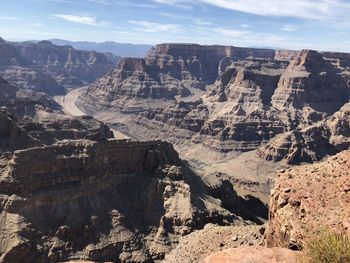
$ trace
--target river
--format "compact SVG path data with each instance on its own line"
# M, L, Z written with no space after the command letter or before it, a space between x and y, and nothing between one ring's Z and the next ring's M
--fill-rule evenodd
M62 108L65 114L73 116L82 116L86 115L85 112L76 105L76 102L78 98L87 88L88 87L82 87L80 88L74 89L69 92L65 95L61 96L55 96L54 99ZM130 138L126 135L115 129L111 128L109 128L113 131L115 139L128 139Z

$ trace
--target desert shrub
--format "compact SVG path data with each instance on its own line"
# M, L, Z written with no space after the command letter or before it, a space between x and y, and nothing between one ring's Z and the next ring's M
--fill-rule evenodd
M329 231L325 231L318 235L310 238L305 242L302 253L300 257L300 262L305 263L350 263L350 239L348 235L344 234L337 234Z

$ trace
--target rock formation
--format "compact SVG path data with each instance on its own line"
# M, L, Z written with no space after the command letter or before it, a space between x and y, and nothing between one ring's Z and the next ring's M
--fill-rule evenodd
M159 99L168 99L173 100L175 96L186 97L196 92L196 89L204 89L205 85L213 83L217 76L217 71L221 60L228 56L235 60L241 59L251 56L274 57L274 51L270 50L259 50L229 47L219 46L210 46L171 44L166 44L162 45L158 45L148 53L144 59L136 58L123 58L116 70L110 72L89 88L86 94L90 97L83 101L88 103L90 98L98 97L98 99L104 102L111 102L119 98L130 98L137 97Z
M249 211L255 200L243 199L236 194L231 183L223 178L218 178L209 186L184 162L180 159L177 153L169 143L158 141L139 142L126 140L110 140L113 135L109 127L89 116L76 117L64 115L52 99L46 95L13 86L0 78L0 89L3 93L0 115L0 223L0 262L12 263L26 258L26 262L58 262L70 260L82 260L124 262L152 262L159 261L177 245L182 237L210 223L221 225L241 225L259 223L263 219L260 211Z
M229 248L234 248L242 246L246 246L261 245L263 240L263 227L259 226L216 226L212 224L208 224L202 230L198 230L182 238L177 246L171 253L166 256L163 262L166 263L181 263L185 262L198 263L202 263L205 259L205 258L214 253ZM222 261L213 261L217 263Z
M294 249L301 249L303 245L303 241L317 234L321 231L329 228L335 231L342 232L346 232L350 234L349 229L350 224L349 220L350 206L349 208L350 194L350 151L346 150L322 162L310 165L302 166L280 171L277 176L275 186L271 194L270 219L266 233L266 242L268 246L279 246Z
M92 117L86 116L78 117L68 116L64 114L54 100L45 94L19 88L9 84L8 82L0 78L0 106L2 106L2 111L4 121L13 123L12 128L4 124L3 129L11 130L15 133L7 136L17 136L16 133L24 133L26 137L30 136L31 140L38 141L45 145L49 145L64 139L90 139L99 140L113 138L113 132L104 124L96 120ZM22 145L19 139L17 145ZM11 139L4 139L5 141Z
M220 200L211 196L209 188L202 183L199 178L184 165L169 143L157 142L108 141L96 142L85 140L70 141L66 140L48 147L39 147L17 151L2 157L0 188L2 195L0 220L3 227L0 232L1 238L0 262L18 262L19 258L25 257L27 262L54 262L77 259L100 261L145 262L160 259L179 241L180 237L209 223L221 224L242 223L241 219L220 206Z
M291 164L297 164L303 162L313 162L319 160L328 155L333 155L340 151L349 149L350 145L350 103L346 103L340 110L324 120L299 130L295 130L282 134L271 140L268 144L263 146L258 149L257 153L259 156L268 160L279 161L285 160Z
M50 95L61 95L65 93L64 87L58 84L56 80L49 74L43 73L43 72L23 67L13 66L4 70L1 74L7 81L16 85L20 87L23 87L27 89L39 92L44 92Z
M8 42L2 39L0 40L0 75L4 78L12 83L24 88L47 93L51 95L57 95L64 94L65 89L77 87L91 83L114 67L119 59L110 54L103 54L92 51L80 51L68 46L57 46L48 41L32 42Z
M125 115L125 124L140 138L150 138L157 135L174 143L185 140L191 140L192 144L203 144L219 152L242 151L250 151L255 149L277 135L290 131L298 131L333 114L349 101L350 79L347 73L350 57L345 54L323 53L311 50L295 51L281 51L239 48L224 46L204 46L184 44L164 44L156 46L144 59L124 58L117 69L106 75L89 88L77 102L89 112L96 113L110 110L116 114ZM99 106L94 106L96 100L101 102ZM138 114L137 119L129 114ZM155 131L162 130L162 134Z
M13 66L11 65L18 66L25 66L30 63L29 62L25 60L25 58L21 56L15 47L6 41L4 39L0 38L0 66Z
M19 149L32 147L37 146L41 146L41 143L30 136L18 126L16 121L16 117L12 115L7 112L0 110L0 156L5 152L12 151Z

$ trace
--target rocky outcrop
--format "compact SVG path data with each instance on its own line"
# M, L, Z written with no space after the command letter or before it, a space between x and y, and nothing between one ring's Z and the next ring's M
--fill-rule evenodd
M96 78L100 77L114 67L114 64L108 61L105 55L92 51L84 51L76 50L69 46L57 46L48 41L41 41L37 43L28 42L16 43L12 43L18 51L27 61L31 61L38 67L42 69L46 73L51 75L62 85L68 87L72 87L93 82Z
M32 42L9 42L2 40L0 42L0 53L1 57L0 64L0 75L8 81L24 88L47 93L51 95L59 95L64 93L66 89L86 85L93 82L114 67L118 59L111 55L106 55L92 51L80 51L68 46L57 46L48 41Z
M64 115L57 103L45 94L19 88L11 85L6 81L0 78L0 106L2 106L3 114L10 116L11 122L4 123L3 128L7 130L13 130L16 128L10 127L10 123L17 127L18 132L22 133L31 138L31 140L38 141L45 145L49 145L64 139L80 139L105 140L114 137L112 132L105 123L100 122L89 116L76 117ZM3 146L0 149L3 151L11 148ZM18 145L25 145L18 138ZM21 149L15 147L11 149Z
M263 227L259 226L216 226L212 224L208 224L202 230L198 230L182 238L176 248L171 253L166 256L163 262L166 263L180 263L185 262L198 263L202 263L206 257L219 251L229 248L234 248L242 246L246 246L261 245L263 240ZM222 262L220 261L212 261L215 262Z
M15 47L6 41L4 39L0 38L0 66L25 66L31 63L25 60L25 58L19 54Z
M5 105L16 98L16 95L18 91L18 88L12 85L11 85L5 80L0 77L0 106L4 106Z
M23 130L17 125L17 121L16 117L12 115L5 111L0 111L0 158L3 153L20 149L32 147L37 146L41 146L41 143L30 136Z
M349 89L348 82L349 78L341 75L342 70L334 66L325 58L323 54L312 50L302 50L290 63L288 67L281 77L278 86L273 95L271 102L274 107L280 110L291 107L297 109L301 109L307 106L318 112L324 112L328 114L332 114L345 104L349 98Z
M39 92L44 92L50 95L60 95L65 94L65 90L63 86L59 85L55 79L49 74L44 73L40 71L34 70L27 68L14 66L4 70L1 74L9 82L15 84L20 87L23 87L27 89Z
M271 195L270 218L266 234L266 242L268 246L276 246L287 247L293 249L301 249L305 240L318 234L324 229L330 229L339 232L345 232L349 233L349 228L350 224L349 220L350 182L350 151L346 150L326 160L326 161L315 164L297 167L291 169L279 171L276 178L276 183Z
M205 86L214 82L217 76L218 68L221 60L227 57L233 60L243 59L250 56L263 57L274 57L274 50L265 50L238 48L226 46L206 46L183 44L161 44L152 49L144 59L136 58L126 58L122 59L117 68L106 75L89 88L85 94L80 98L82 103L88 103L97 98L107 104L117 99L138 97L145 98L174 100L175 96L186 97L196 92L195 89L204 89Z
M276 137L272 141L258 149L257 155L267 160L280 161L284 160L288 163L293 164L297 164L303 162L313 162L319 160L328 155L333 155L350 147L350 103L346 103L338 112L322 121L300 130L296 130L288 132Z
M241 219L222 207L220 200L210 196L209 190L193 172L184 165L170 144L161 142L144 142L116 141L94 142L86 140L63 141L52 146L35 148L17 151L4 157L0 172L1 210L0 217L1 225L0 234L1 238L0 255L0 262L18 262L19 259L26 258L26 262L56 262L77 259L97 261L148 262L160 259L176 245L181 237L209 223L221 224L242 223Z
M37 107L35 116L32 118L25 118L18 121L18 126L24 130L32 137L40 141L46 145L50 145L58 141L69 139L75 140L80 139L87 139L99 141L114 138L113 132L112 132L107 125L97 120L90 116L74 117L65 115L60 112L57 112L46 110L40 107Z

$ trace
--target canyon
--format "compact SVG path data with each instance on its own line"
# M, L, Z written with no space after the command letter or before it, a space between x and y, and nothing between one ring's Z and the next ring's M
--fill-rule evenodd
M305 50L299 51L240 48L227 46L203 46L191 44L161 44L150 50L144 59L136 58L123 58L117 67L88 87L77 101L77 105L86 112L105 122L112 124L140 140L163 139L172 143L182 158L186 159L208 179L216 173L226 177L234 183L242 185L246 190L265 193L267 200L276 169L304 162L313 162L349 148L349 68L350 58L348 54Z
M80 51L68 46L57 46L48 41L15 43L0 39L0 262L16 263L23 258L28 262L64 262L77 260L99 262L239 262L241 257L259 262L296 262L298 253L310 234L317 234L317 226L324 225L340 233L349 233L348 202L350 127L350 55L345 53L244 48L230 46L186 44L160 44L150 49L144 58L122 58L93 51Z

